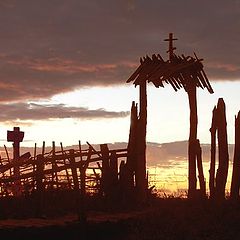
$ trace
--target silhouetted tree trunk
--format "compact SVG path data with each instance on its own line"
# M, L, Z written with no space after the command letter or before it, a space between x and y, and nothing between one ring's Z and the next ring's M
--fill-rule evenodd
M140 198L144 199L146 195L147 190L146 169L146 136L147 116L147 96L146 81L142 81L140 85L140 111L137 129L137 155L136 170L135 174L136 178L136 186L137 192Z
M229 157L228 152L227 131L227 126L225 109L225 105L224 101L221 97L218 101L217 108L217 113L218 133L218 138L219 158L219 164L216 177L216 196L218 200L221 200L225 198L225 189L227 178L228 173Z
M197 178L196 177L196 160L195 143L197 139L197 126L198 122L197 111L196 87L197 86L192 85L188 90L188 94L190 111L190 130L189 139L188 152L189 164L188 185L188 197L190 198L194 198L196 191Z
M216 155L216 140L217 122L217 110L215 106L212 113L212 124L210 129L211 135L211 160L209 174L209 183L210 197L212 200L215 196L215 185L216 187L215 180L215 173Z
M197 138L195 148L196 148L197 160L198 174L200 175L198 175L200 187L200 190L202 197L206 197L206 183L204 177L202 162L202 151L199 140Z
M232 178L231 187L231 192L230 197L235 200L239 199L240 180L240 113L239 111L237 117L235 117L235 147L234 151L233 168Z

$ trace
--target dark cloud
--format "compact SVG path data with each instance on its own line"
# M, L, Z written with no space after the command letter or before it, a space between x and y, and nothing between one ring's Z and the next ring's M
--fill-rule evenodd
M2 122L7 121L22 121L29 120L33 121L40 120L59 119L68 118L89 119L108 118L120 118L128 116L130 112L120 112L108 111L104 109L99 109L91 110L87 108L70 107L63 104L44 104L28 103L30 104L24 103L16 103L12 104L0 104L0 118Z
M166 43L162 41L169 32L174 32L180 40L175 43L180 53L192 54L194 50L199 56L204 58L205 69L210 79L217 80L225 79L230 80L240 79L240 50L239 46L240 38L240 0L216 0L210 1L184 0L180 1L176 0L154 0L148 1L142 0L104 1L54 0L50 1L46 0L37 1L27 0L3 0L0 4L0 101L7 101L21 99L33 99L49 97L55 94L70 91L74 89L89 86L101 86L117 84L123 84L138 63L138 58L142 55L161 52L165 57Z

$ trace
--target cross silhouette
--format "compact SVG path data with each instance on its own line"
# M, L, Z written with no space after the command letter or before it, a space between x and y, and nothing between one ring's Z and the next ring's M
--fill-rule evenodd
M7 131L7 141L9 142L13 142L13 160L19 160L20 154L20 142L22 142L24 137L24 132L20 131L20 129L19 127L15 127L14 126L13 131ZM15 186L13 190L13 194L16 195L16 196L21 194L21 181L19 180L15 181L14 182L14 186ZM14 175L17 177L21 176L20 175L20 170L19 166L14 166Z
M173 56L173 51L176 50L176 47L173 47L173 42L174 40L178 40L177 38L173 38L173 33L169 33L169 37L168 39L164 39L164 41L168 41L169 43L169 50L166 52L169 53L169 60L171 63Z

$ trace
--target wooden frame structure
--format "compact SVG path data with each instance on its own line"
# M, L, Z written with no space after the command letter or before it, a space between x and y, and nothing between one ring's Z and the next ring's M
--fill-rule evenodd
M190 127L188 153L189 163L188 184L189 182L188 190L189 188L188 194L190 198L195 197L196 193L197 178L196 177L196 164L198 161L200 183L202 193L205 195L204 179L201 169L202 169L202 163L200 157L197 157L201 151L199 151L200 146L197 137L197 125L198 121L197 110L197 104L196 89L198 88L207 89L209 93L213 93L213 90L203 69L202 59L199 59L194 52L194 57L182 55L181 56L174 54L173 40L178 40L173 38L173 34L169 33L169 39L164 40L169 42L169 59L165 61L160 54L153 54L152 57L147 56L140 59L140 65L129 78L126 83L132 82L135 86L139 86L140 92L140 110L136 120L141 127L138 128L138 139L135 147L138 154L136 157L136 166L135 170L136 176L136 182L140 183L139 189L146 190L146 183L145 185L146 177L146 136L147 114L147 90L146 86L149 82L153 83L156 88L164 87L164 84L170 84L175 91L177 91L182 88L187 92L189 100L190 114Z

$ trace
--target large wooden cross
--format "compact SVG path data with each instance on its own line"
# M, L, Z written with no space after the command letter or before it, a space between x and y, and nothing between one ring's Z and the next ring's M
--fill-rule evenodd
M169 60L171 63L173 56L174 50L176 50L176 47L173 47L173 42L174 40L178 40L177 38L173 38L173 33L169 33L169 37L168 39L164 39L164 41L168 41L169 43L169 50L167 51L169 54Z

